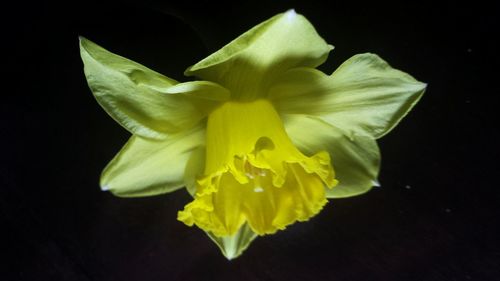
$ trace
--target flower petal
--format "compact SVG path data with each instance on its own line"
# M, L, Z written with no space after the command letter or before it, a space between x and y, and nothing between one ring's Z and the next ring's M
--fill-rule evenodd
M178 84L174 86L170 87L165 90L165 93L172 94L182 94L182 93L198 98L217 101L227 101L230 97L230 92L225 88L215 83L208 81L192 81Z
M191 82L180 84L173 80L130 60L114 54L81 36L80 41L81 56L84 63L84 70L89 86L100 105L119 123L132 133L145 138L164 139L170 134L192 127L205 117L209 109L216 105L216 101L229 96L228 91L215 83L197 82ZM200 95L201 91L207 95Z
M193 151L204 143L204 139L205 131L200 125L188 131L168 136L167 140L155 140L147 139L137 136L132 136L122 149L107 166L102 173L100 183L102 189L111 191L114 195L122 197L138 197L155 195L175 191L184 185L184 176L186 165Z
M208 236L212 239L220 249L225 257L230 260L235 258L241 255L248 247L251 243L257 236L246 223L232 236L218 237L209 232L206 232Z
M380 154L376 141L368 137L356 136L352 139L346 136L343 131L315 117L300 115L284 115L283 119L285 123L285 127L288 134L294 143L301 151L307 155L312 155L318 151L326 150L330 154L337 178L339 182L337 186L332 189L326 189L327 198L338 198L354 196L367 192L372 186L377 185L377 178L380 166Z
M347 132L351 138L354 134L376 138L380 138L391 130L409 111L424 93L426 84L419 82L406 73L392 68L384 61L375 54L360 54L351 58L341 65L332 75L328 76L317 70L308 68L299 68L291 70L284 74L270 91L270 97L274 102L278 110L283 113L289 113L313 115Z
M256 94L265 92L261 90L272 81L276 75L288 69L299 66L316 67L325 61L329 52L333 47L327 44L317 33L314 28L306 18L291 10L285 13L277 15L251 29L216 52L186 70L185 75L194 75L221 84L244 99L253 99Z

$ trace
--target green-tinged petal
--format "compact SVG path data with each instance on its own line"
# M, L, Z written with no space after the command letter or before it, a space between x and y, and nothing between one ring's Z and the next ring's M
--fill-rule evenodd
M277 15L251 29L216 52L186 70L185 75L194 75L220 84L231 90L232 93L242 99L251 99L263 92L267 85L274 79L276 75L288 69L299 66L316 67L325 61L332 46L328 45L317 33L312 25L304 16L297 14L293 9L285 13Z
M341 65L332 75L328 76L317 70L309 68L299 68L287 71L276 83L269 93L271 98L279 111L283 113L304 114L317 116L328 123L344 130L352 137L356 135L378 138L390 131L410 110L416 103L425 91L426 84L420 82L405 73L390 67L384 60L373 54L360 54L351 58Z
M209 237L213 240L220 249L223 254L226 258L230 260L235 258L241 255L248 247L251 243L257 236L246 223L234 235L225 237L218 237L214 235L209 232L206 232Z
M229 96L228 91L215 83L199 82L191 82L179 84L175 81L132 61L112 53L84 38L80 38L80 46L81 56L84 63L84 69L88 84L100 105L119 123L133 134L147 138L160 139L165 139L167 135L192 127L205 117L210 108L216 105L218 100L223 100Z
M376 141L370 137L356 136L352 139L346 136L342 130L331 125L315 117L300 115L285 115L283 119L285 124L286 131L294 143L301 151L307 155L312 155L318 151L326 150L330 155L337 178L339 182L337 186L332 189L326 189L327 198L338 198L354 196L367 192L373 186L378 185L377 178L380 166L380 154Z
M208 81L192 81L190 82L180 83L165 90L166 93L171 94L183 94L191 96L198 98L217 101L227 101L230 97L230 92L225 88L215 83Z
M100 183L102 189L111 191L115 195L122 197L135 197L156 195L177 190L184 185L184 174L186 165L193 151L198 147L203 145L205 140L205 131L200 125L190 130L176 134L171 135L165 140L155 140L147 139L137 136L132 136L122 149L107 166L102 173Z

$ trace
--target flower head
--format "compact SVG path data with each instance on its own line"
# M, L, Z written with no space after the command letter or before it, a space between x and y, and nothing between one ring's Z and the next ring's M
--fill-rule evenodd
M84 38L80 40L81 53L89 86L100 104L113 118L133 134L130 140L104 170L101 179L101 188L123 197L147 196L170 192L185 186L194 199L178 212L178 219L190 226L195 225L204 230L221 249L226 257L233 258L241 254L256 236L275 233L298 221L305 221L318 214L330 198L348 197L364 193L377 183L380 159L376 140L394 127L419 99L426 86L405 73L394 69L373 53L357 55L346 61L331 76L314 69L325 61L333 47L325 42L305 18L291 10L259 24L213 54L187 69L185 74L202 80L180 83L127 59L111 53Z

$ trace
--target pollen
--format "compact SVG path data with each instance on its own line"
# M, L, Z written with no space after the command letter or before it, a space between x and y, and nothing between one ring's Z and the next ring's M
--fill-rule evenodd
M253 191L257 193L263 192L264 190L262 187L258 186L254 188Z

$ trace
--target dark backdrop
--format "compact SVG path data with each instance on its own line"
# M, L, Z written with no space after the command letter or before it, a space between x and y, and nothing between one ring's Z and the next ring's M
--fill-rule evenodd
M80 1L66 4L16 3L16 7L3 7L2 45L8 49L2 56L2 92L0 124L2 151L0 210L2 230L0 280L378 280L499 280L500 262L499 233L497 229L499 194L498 188L499 134L495 96L499 94L497 44L498 20L497 6L476 1L439 3L386 3L375 1L368 5L357 2L347 3L269 1L265 4L252 1L225 5L211 1L174 4L166 2L105 5L97 2ZM363 52L375 52L393 65L428 83L428 89L422 100L395 130L379 141L383 158L380 180L382 186L362 196L333 201L316 217L306 223L298 223L275 235L257 239L241 258L228 262L201 230L186 227L176 220L176 213L191 199L185 190L151 198L121 199L99 190L98 181L101 170L130 136L98 106L86 84L78 47L78 35L83 35L112 51L139 62L177 80L188 81L182 75L185 68L203 58L258 23L290 7L305 15L328 42L336 46L322 70L329 73L350 56Z

